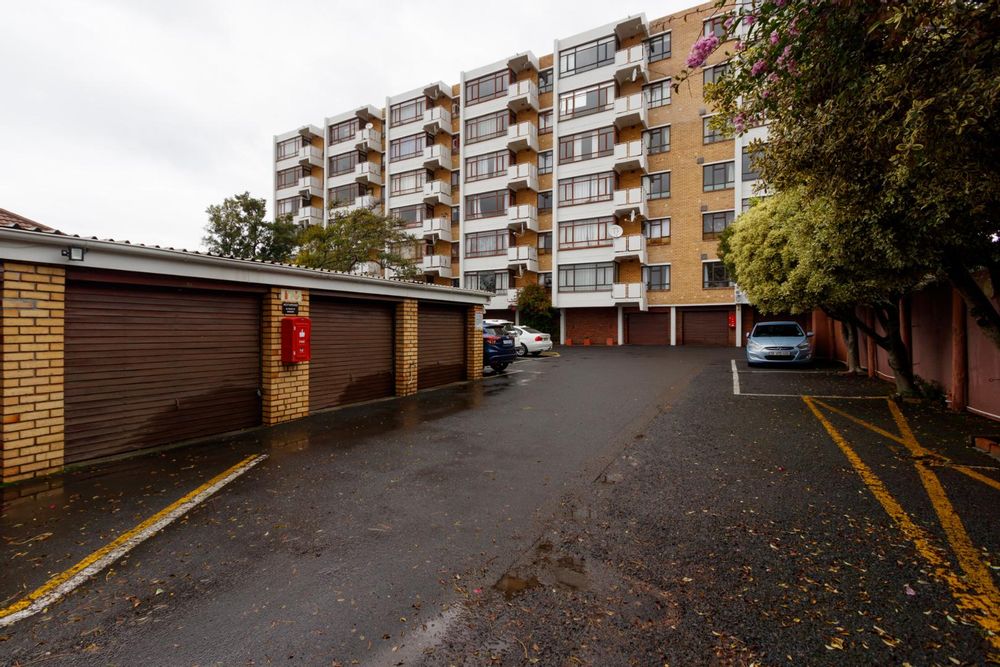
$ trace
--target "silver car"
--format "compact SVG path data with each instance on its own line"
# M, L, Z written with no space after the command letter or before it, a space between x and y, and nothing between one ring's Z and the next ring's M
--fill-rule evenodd
M810 340L814 332L804 332L798 323L787 321L777 322L761 322L756 324L751 332L747 334L746 357L749 365L764 364L807 364L812 362L814 351Z

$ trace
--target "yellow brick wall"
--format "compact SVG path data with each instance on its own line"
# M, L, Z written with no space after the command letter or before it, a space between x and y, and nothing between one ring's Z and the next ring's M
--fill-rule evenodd
M397 396L408 396L417 392L418 382L418 301L411 299L407 299L396 305L395 322L396 326L395 339L395 384Z
M65 270L61 268L6 262L0 269L3 283L1 324L2 332L2 378L0 382L0 396L2 400L2 482L11 482L62 470L64 460L64 368Z
M484 311L483 306L471 306L467 308L466 327L467 342L466 346L467 356L467 379L472 380L482 379L483 374L483 340L482 331L475 328L476 314L483 315Z
M262 421L264 425L272 425L304 417L309 414L309 362L287 364L281 362L281 321L284 316L281 310L280 288L272 287L264 298L262 324ZM309 317L309 294L303 290L302 301L299 305L299 316Z

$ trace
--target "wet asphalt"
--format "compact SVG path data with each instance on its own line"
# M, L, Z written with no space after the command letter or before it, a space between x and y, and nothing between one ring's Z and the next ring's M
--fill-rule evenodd
M986 635L891 519L798 394L878 397L891 389L887 384L830 371L777 373L738 366L742 396L732 395L731 350L686 348L567 348L561 357L518 362L507 375L329 413L275 428L63 475L47 487L8 488L0 521L1 607L248 454L268 453L269 459L43 613L0 631L0 664L223 665L273 664L472 665L985 664L991 651ZM901 406L920 443L941 456L934 471L995 584L1000 570L999 491L958 472L961 463L1000 481L1000 463L969 448L968 435L999 431L994 423L924 405ZM826 416L956 572L962 570L906 449L834 413ZM883 400L823 399L830 405L896 434L891 413Z

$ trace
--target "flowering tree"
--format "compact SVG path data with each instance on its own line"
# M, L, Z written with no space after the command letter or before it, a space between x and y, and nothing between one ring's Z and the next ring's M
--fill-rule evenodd
M720 112L717 122L736 134L765 119L770 133L759 165L767 186L780 190L799 186L807 199L823 198L836 208L839 227L834 256L878 266L889 283L916 286L929 275L944 277L962 294L980 328L1000 347L1000 311L991 299L1000 285L1000 38L1000 0L760 0L737 6L726 23L726 40L705 36L694 45L686 64L692 69L703 65L709 54L723 48L732 56L727 73L705 90L706 99Z

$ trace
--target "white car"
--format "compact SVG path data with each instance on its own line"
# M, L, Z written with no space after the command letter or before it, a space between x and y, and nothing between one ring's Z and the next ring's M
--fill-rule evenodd
M529 327L523 326L515 325L511 328L515 338L516 349L518 356L525 356L530 353L533 356L538 356L543 352L552 350L553 344L550 335Z

